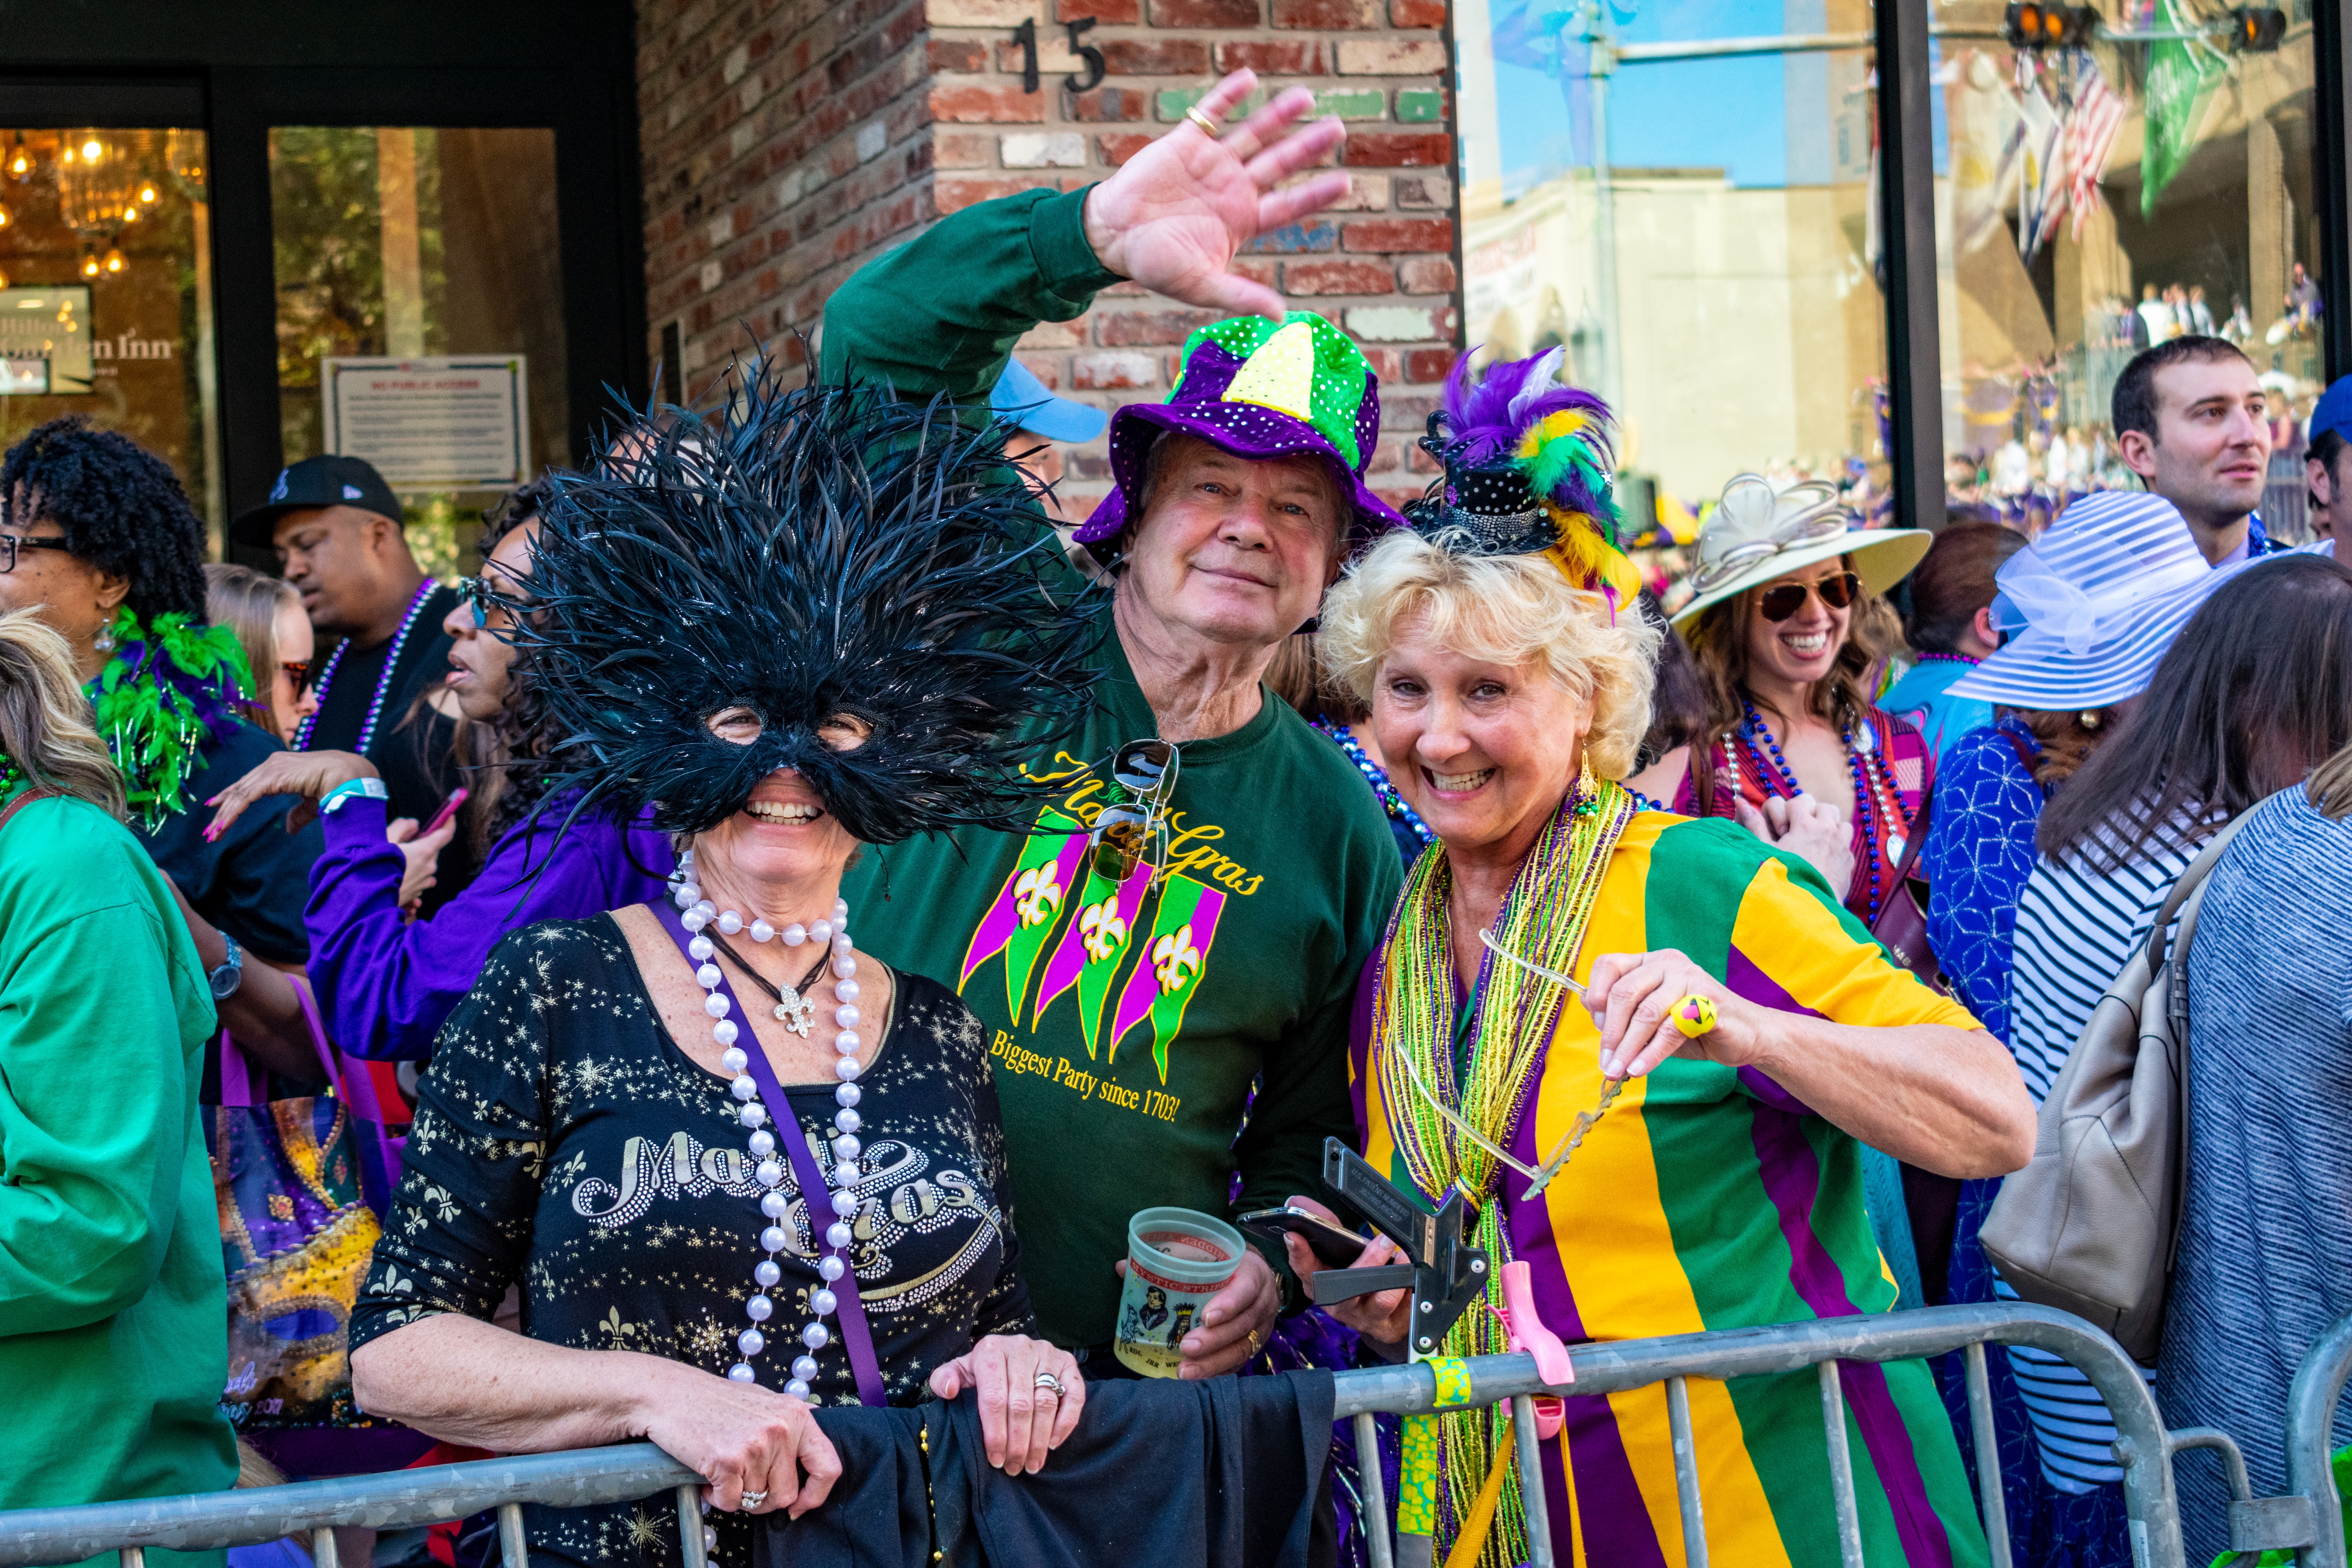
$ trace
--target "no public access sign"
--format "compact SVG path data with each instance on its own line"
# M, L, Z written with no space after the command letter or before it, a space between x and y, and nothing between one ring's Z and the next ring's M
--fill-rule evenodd
M397 489L508 488L530 479L525 357L518 355L391 358L329 357L320 362L325 451L365 459Z

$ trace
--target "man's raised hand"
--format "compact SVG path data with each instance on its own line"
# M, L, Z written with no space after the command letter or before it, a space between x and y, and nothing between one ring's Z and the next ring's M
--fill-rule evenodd
M1089 194L1083 215L1087 237L1104 268L1180 301L1224 312L1282 318L1285 301L1273 289L1229 270L1235 254L1253 238L1329 206L1349 193L1349 176L1333 170L1279 190L1280 183L1321 159L1344 140L1345 129L1335 116L1313 121L1277 140L1281 132L1310 113L1315 100L1307 89L1293 87L1276 97L1238 126L1213 137L1191 119L1150 144ZM1256 86L1254 72L1242 69L1220 80L1194 106L1200 117L1216 125Z

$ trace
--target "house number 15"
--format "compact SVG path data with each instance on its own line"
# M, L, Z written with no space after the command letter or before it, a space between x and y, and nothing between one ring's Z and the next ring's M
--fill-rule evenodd
M1082 17L1065 24L1071 50L1087 64L1087 71L1083 78L1073 77L1068 83L1073 93L1082 93L1100 85L1108 69L1102 51L1081 41L1085 33L1097 26L1097 17ZM1041 89L1036 23L1034 17L1024 20L1012 36L1024 50L1023 78L1024 92L1036 93Z

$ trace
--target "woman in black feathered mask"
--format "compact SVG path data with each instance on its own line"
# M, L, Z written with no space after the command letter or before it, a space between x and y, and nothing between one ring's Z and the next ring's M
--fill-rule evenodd
M707 1477L718 1510L801 1512L822 1499L840 1468L806 1403L904 1404L980 1386L989 1458L1013 1474L1035 1468L1074 1426L1085 1394L1073 1357L1037 1339L1002 1195L1004 1150L983 1031L950 990L864 955L837 889L858 845L1034 814L1016 759L1085 711L1093 605L1041 601L1050 548L1002 453L1005 433L872 389L787 388L761 363L719 415L635 430L597 475L558 479L532 552L528 595L506 606L560 740L542 799L629 818L646 808L677 839L683 870L671 900L507 937L440 1036L409 1145L405 1179L352 1324L354 1388L363 1406L440 1437L515 1452L647 1436ZM541 1511L532 1542L584 1562L645 1549L646 1507ZM523 1289L523 1342L486 1323L511 1281ZM713 1537L730 1559L749 1559L729 1510Z

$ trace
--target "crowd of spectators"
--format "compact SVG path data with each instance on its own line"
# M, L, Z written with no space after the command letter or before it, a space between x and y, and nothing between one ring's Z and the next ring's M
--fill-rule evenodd
M849 1408L963 1409L984 1468L1008 1479L1167 1459L1130 1362L1129 1222L1145 1210L1341 1215L1318 1173L1336 1137L1426 1205L1460 1193L1490 1258L1541 1260L1530 1299L1563 1337L1608 1341L2018 1297L1979 1239L2002 1180L2035 1157L2038 1109L2185 869L2231 822L2188 968L2186 1201L2161 1358L2143 1372L2172 1426L2221 1425L2244 1446L2258 1496L2284 1489L2283 1402L2296 1363L2352 1301L2344 1106L2352 1076L2352 571L2263 524L2280 409L2200 287L2111 300L2095 333L2128 349L2106 426L1997 448L1979 480L1993 501L2053 491L2049 517L1960 516L1936 534L1857 513L1839 482L1742 473L1707 511L1675 595L1652 598L1612 542L1606 407L1556 383L1558 354L1455 374L1426 446L1444 474L1402 516L1368 487L1379 379L1345 333L1227 268L1243 244L1345 195L1341 174L1288 184L1341 137L1293 90L1216 139L1253 84L1243 72L1101 186L978 204L836 290L809 387L751 379L716 413L638 419L594 459L509 496L457 585L420 570L383 479L352 457L300 461L230 532L279 571L217 563L173 473L125 437L69 418L34 430L0 464L0 1379L14 1401L0 1510L129 1499L650 1436L705 1476L714 1557L749 1563L895 1440L919 1513L945 1426L855 1427ZM1164 1347L1177 1383L1402 1360L1415 1304L1395 1289L1340 1299L1297 1229L1253 1242ZM1841 1525L1811 1467L1827 1434L1806 1373L1687 1387L1714 1561L1832 1561ZM2110 1413L2062 1359L2013 1349L1994 1384L2016 1562L2086 1568L2132 1562ZM1125 279L1226 319L1195 335L1170 398L1112 416L1113 495L1085 519L1061 508L1053 444L1096 427L1006 359L1020 334ZM1969 1410L1919 1361L1851 1367L1869 1561L1982 1562ZM1560 1562L1671 1561L1675 1444L1651 1392L1567 1397L1536 1451ZM1484 1415L1431 1426L1411 1526L1492 1565L1535 1551L1489 1484L1518 1461ZM530 1549L565 1562L681 1562L676 1511L625 1502L530 1514ZM2319 517L2339 498L2352 387L2339 383L2297 428ZM481 1525L424 1544L345 1536L352 1561L488 1561ZM2227 1494L2185 1470L2186 1539L2200 1562L2228 1544ZM954 554L996 529L1034 540L1015 592ZM1508 1330L1479 1310L1415 1353L1499 1351Z

